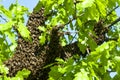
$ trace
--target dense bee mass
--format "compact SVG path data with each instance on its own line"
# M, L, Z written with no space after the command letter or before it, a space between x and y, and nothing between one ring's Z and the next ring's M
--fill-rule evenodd
M44 9L43 8L37 13L32 13L29 18L27 25L28 28L31 34L32 40L32 42L26 41L20 36L18 38L18 45L16 49L15 55L10 59L8 61L4 62L5 64L9 69L9 74L7 75L12 76L16 76L14 75L18 72L17 71L24 69L23 68L29 69L31 71L32 77L36 75L37 71L40 70L43 65L44 61L43 60L45 59L44 54L45 56L43 49L45 48L43 47L39 44L39 37L41 33L38 29L37 27L41 25L44 25L45 17L44 18L43 13ZM35 54L39 54L37 53L42 53L42 54L36 57ZM41 58L38 58L39 57Z
M94 37L95 42L99 45L103 43L105 41L106 37L105 35L108 31L107 27L104 27L103 25L103 21L101 20L95 24L93 31L95 32L96 36L97 37Z

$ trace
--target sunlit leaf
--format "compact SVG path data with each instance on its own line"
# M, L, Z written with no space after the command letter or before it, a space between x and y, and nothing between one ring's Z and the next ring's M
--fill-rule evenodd
M0 5L0 12L2 12L6 17L11 18L12 18L12 15L10 11L4 8L4 6Z
M93 5L95 0L84 0L82 3L82 8L91 7Z
M0 24L0 31L4 31L9 29L13 27L12 26L13 22L9 21L11 22L7 22L6 24Z
M27 78L28 76L31 72L29 70L25 69L21 70L23 71L18 71L16 75L16 77L18 77L22 76L23 78Z
M88 73L89 72L87 72L83 69L80 70L82 71L75 74L75 78L72 80L89 80Z
M41 44L43 45L45 42L46 38L46 34L43 33L40 37L39 35L40 43Z
M64 60L60 58L56 58L56 62L57 61L60 63L65 63L65 61Z
M104 17L106 14L106 9L105 11L106 6L101 2L103 1L96 0L97 6L98 4L99 11Z
M18 32L19 30L19 32L22 36L22 37L30 39L30 32L29 32L27 27L26 26L25 27L23 23L19 23Z

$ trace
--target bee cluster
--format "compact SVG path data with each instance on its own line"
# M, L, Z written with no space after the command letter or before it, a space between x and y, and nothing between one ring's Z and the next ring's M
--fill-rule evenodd
M95 24L93 31L95 32L96 36L97 37L93 37L93 38L98 45L102 44L105 40L106 39L106 35L104 35L108 32L108 28L103 26L103 21L101 20Z
M53 57L50 59L50 63L52 60L54 63L54 59L57 57L60 57L61 55L62 46L60 44L60 37L61 35L59 33L59 28L60 30L59 26L56 26L52 28L50 35L50 43L48 44L49 48L48 52L51 56L53 53Z
M25 68L31 71L31 73L29 77L31 77L27 80L38 79L35 77L40 77L37 75L41 75L37 73L43 66L45 58L44 55L45 57L44 47L39 44L39 37L41 33L41 31L39 31L37 27L41 25L44 25L45 17L44 18L43 13L44 9L42 8L39 12L36 13L32 13L29 18L27 25L28 28L31 34L32 42L24 40L21 36L18 36L18 47L17 45L16 51L13 57L3 63L9 68L9 72L8 76L15 76L16 73L24 68ZM41 55L37 56L34 54L39 54L37 53L41 53Z

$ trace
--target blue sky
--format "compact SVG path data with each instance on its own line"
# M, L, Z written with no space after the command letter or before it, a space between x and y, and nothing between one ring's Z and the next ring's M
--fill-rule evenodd
M30 11L34 10L33 9L36 5L39 0L18 0L19 4L20 4L30 9L28 10ZM11 3L15 3L16 0L2 0L0 3L1 4L3 4L6 8L10 8L9 7Z
M118 16L120 17L120 6L116 11Z
M31 13L34 7L35 7L39 0L18 0L18 2L19 4L24 6L28 8ZM4 5L5 8L10 8L8 7L12 4L10 3L15 3L17 1L15 0L0 0L0 4ZM25 25L27 22L28 18L25 14L24 18L25 16Z

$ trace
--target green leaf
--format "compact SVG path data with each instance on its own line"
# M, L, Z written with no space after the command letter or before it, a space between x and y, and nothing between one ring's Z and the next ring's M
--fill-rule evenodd
M23 23L19 23L18 30L20 34L21 34L23 38L31 40L30 39L30 33L27 27L26 26L25 27Z
M13 77L9 80L25 80L21 77Z
M89 80L88 73L89 72L87 72L83 69L80 70L82 71L75 74L75 78L72 80Z
M62 80L73 80L74 76L74 74L70 72L71 73L64 74L67 76L64 76Z
M43 4L45 7L45 15L48 14L51 9L54 8L55 2L54 4L55 0L47 0L49 1L44 0L43 3Z
M96 2L98 6L100 13L104 16L106 16L106 6L103 2L102 4L102 1L98 0L96 0Z
M59 16L59 15L53 18L52 19L50 23L52 26L56 26L58 24Z
M45 32L46 30L47 29L43 26L39 26L38 29L41 31Z
M49 73L49 79L47 80L59 80L60 78L61 76L62 78L62 73L58 72L58 66L53 66L55 67L51 67L51 71Z
M58 5L63 4L64 0L58 0Z
M94 20L99 21L99 16L100 16L99 12L96 8L96 5L94 4L89 8L87 8L85 14L87 15L85 15L87 19L90 20ZM88 14L88 12L89 12L89 13ZM89 18L87 18L87 17L88 17Z
M65 67L58 66L58 72L62 73L63 74L66 72L68 67L67 66Z
M21 70L23 71L18 71L16 75L16 77L20 77L27 78L31 72L29 70L25 69Z
M77 22L80 28L81 26L82 28L82 23L79 18L77 18Z
M17 43L12 43L14 44L10 46L10 50L12 51L16 51L15 50L17 46Z
M1 65L0 63L0 73L4 74L4 75L8 74L8 70L10 70L6 67L4 66L6 65Z
M55 60L59 62L61 64L65 63L65 61L64 60L60 58L56 58Z
M116 62L119 62L120 64L120 56L116 56L112 59Z
M120 79L120 75L118 73L117 76L116 74L114 78L113 76L113 80L117 80Z
M10 13L17 15L15 16L22 15L27 12L28 12L28 8L25 7L20 5L17 3L13 4L11 4L9 8L9 10L12 12Z
M106 43L104 43L100 46L96 48L96 51L103 52L101 51L105 51L104 50L109 48L109 44L105 42Z
M91 52L92 51L96 49L94 48L97 48L97 44L96 43L92 38L88 36L88 38L87 42L90 47Z
M70 57L67 61L66 65L73 65L74 61L75 60L71 58Z
M88 38L86 36L84 40L80 39L79 38L79 42L78 45L83 54L84 54L88 45L87 42Z
M2 12L6 17L11 18L12 18L12 15L10 11L4 8L4 6L0 5L0 12Z
M36 12L40 10L40 9L43 5L41 1L39 1L35 7L33 11L34 12Z
M46 39L46 33L42 33L40 37L39 35L40 43L42 45L45 43Z
M82 9L83 8L91 7L94 3L95 0L84 0L81 5L82 5Z
M73 30L74 27L72 23L70 23L70 28Z
M111 78L111 77L109 73L105 73L107 74L104 74L103 80L114 80L112 79Z
M64 46L67 44L65 40L66 39L62 39L61 41L61 45Z
M5 31L12 28L12 26L13 22L11 21L8 22L4 24L0 24L0 31Z
M14 33L10 31L6 31L5 33L13 44L17 43L16 42L15 37L16 37Z

